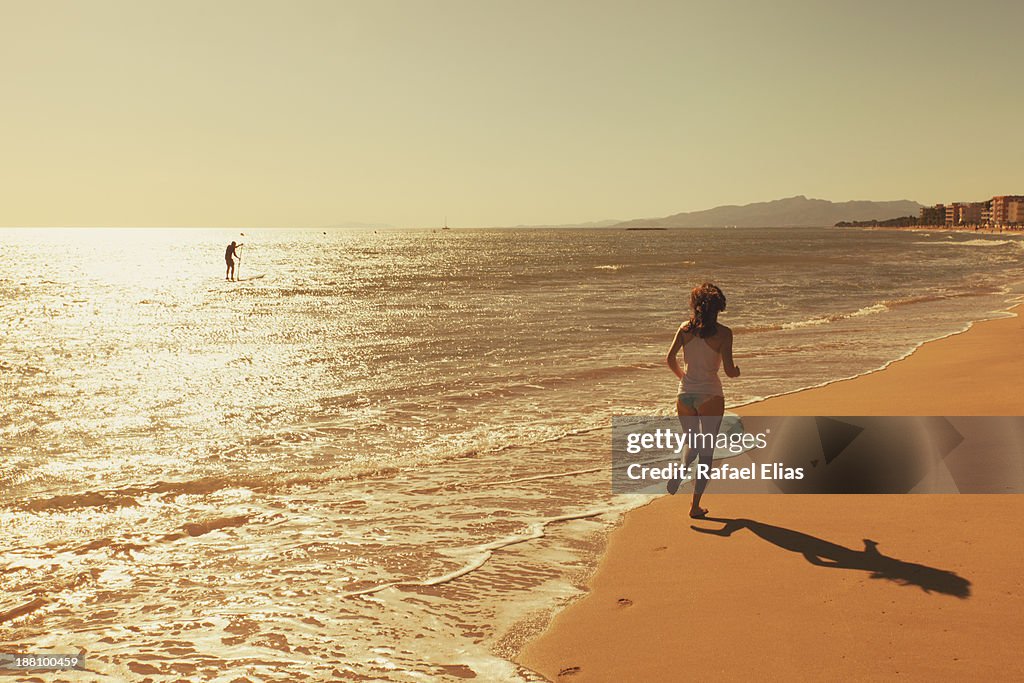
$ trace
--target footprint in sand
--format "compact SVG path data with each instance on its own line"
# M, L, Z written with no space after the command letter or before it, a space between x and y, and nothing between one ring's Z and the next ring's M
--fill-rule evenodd
M660 546L653 549L655 552L667 550L666 549L669 547L665 546Z
M571 676L576 674L580 672L582 668L576 666L564 668L558 672L558 677Z
M633 605L633 601L627 598L621 598L617 601L619 606L623 607L627 607Z

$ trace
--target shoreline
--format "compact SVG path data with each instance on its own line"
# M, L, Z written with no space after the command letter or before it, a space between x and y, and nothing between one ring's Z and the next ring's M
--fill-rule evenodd
M695 522L686 516L690 496L661 496L626 513L612 530L585 593L556 611L546 630L527 642L514 661L553 680L592 681L708 676L717 679L763 674L766 666L775 675L801 679L829 676L929 678L950 673L938 665L997 676L1024 672L1024 665L998 647L1001 638L1024 632L1024 592L1010 576L1024 569L1024 543L1015 521L1024 513L1024 497L1008 495L966 496L915 496L912 504L903 496L798 496L715 495L712 487L706 502L713 516L753 518L751 530L735 534L735 541L693 532L692 526L721 527L714 522ZM740 415L970 415L1023 414L1024 358L1018 350L1024 347L1024 304L1015 303L1005 310L967 324L964 329L917 345L912 351L876 370L733 407ZM932 593L855 571L832 571L763 543L775 533L855 553L866 536L902 561L956 576L977 587L967 599ZM753 642L744 651L724 657L719 650L737 633ZM959 547L971 547L973 556L943 552L942 543L928 544L945 533ZM875 662L859 661L852 655L869 644L887 656ZM985 507L986 526L979 528L965 511ZM957 633L957 620L973 623L974 634ZM835 634L837 611L858 619L842 620L842 634ZM811 658L780 658L778 653L813 652ZM947 618L934 621L924 607L933 607ZM878 622L894 627L879 639ZM787 582L789 572L796 572L804 583ZM1002 590L983 590L979 577ZM1008 546L1021 545L1021 551L1007 554ZM922 629L901 628L917 621ZM1007 571L1006 560L1021 566Z
M882 226L846 226L837 229L847 229L854 228L871 231L925 232L930 233L934 232L953 233L999 235L1018 237L1024 237L1024 228L1019 227L1013 228L997 228L989 226L971 226L967 227L947 226L925 226L921 225L911 226Z
M976 325L993 321L1015 318L1024 313L1024 295L1014 297L1007 302L1008 308L996 311L989 311L985 316L969 321L961 328L939 336L916 343L912 348L901 355L872 369L844 377L824 381L820 383L761 397L742 403L725 405L727 411L739 411L776 399L826 387L839 383L855 380L885 371L894 364L909 358L927 345L961 335L973 329Z

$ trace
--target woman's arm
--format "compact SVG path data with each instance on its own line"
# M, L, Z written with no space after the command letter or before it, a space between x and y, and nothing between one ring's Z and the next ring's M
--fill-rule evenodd
M722 348L722 356L724 369L727 376L733 378L740 376L740 368L734 363L733 356L733 334L730 328L721 326L724 337Z
M684 332L682 327L679 327L667 356L667 362L668 366L677 377L682 380L683 375L683 371L677 360L677 356L679 349L683 346L684 340Z

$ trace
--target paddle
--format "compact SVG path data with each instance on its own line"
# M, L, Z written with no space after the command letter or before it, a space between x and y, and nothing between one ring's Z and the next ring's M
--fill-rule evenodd
M237 258L236 266L235 271L235 276L236 280L241 280L240 273L240 263L242 258L239 249L244 246L244 243L239 243L236 247L235 254ZM239 235L243 237L245 236L244 232Z

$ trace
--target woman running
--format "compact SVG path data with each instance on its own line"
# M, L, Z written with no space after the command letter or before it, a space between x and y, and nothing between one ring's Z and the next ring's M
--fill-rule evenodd
M697 417L700 432L716 437L725 408L724 395L718 371L723 364L727 377L739 377L740 369L734 364L732 355L733 333L729 328L717 322L718 314L726 308L726 299L720 288L710 283L703 283L692 290L690 298L691 318L678 329L667 357L667 365L680 380L676 405L679 418ZM707 484L708 479L696 476L690 513L691 518L705 518L709 510L700 507L700 501ZM690 448L684 459L684 464L688 469L695 460L710 467L714 451L713 442L710 447ZM669 483L669 492L674 494L680 485L679 479ZM676 359L680 348L683 352L683 368Z

